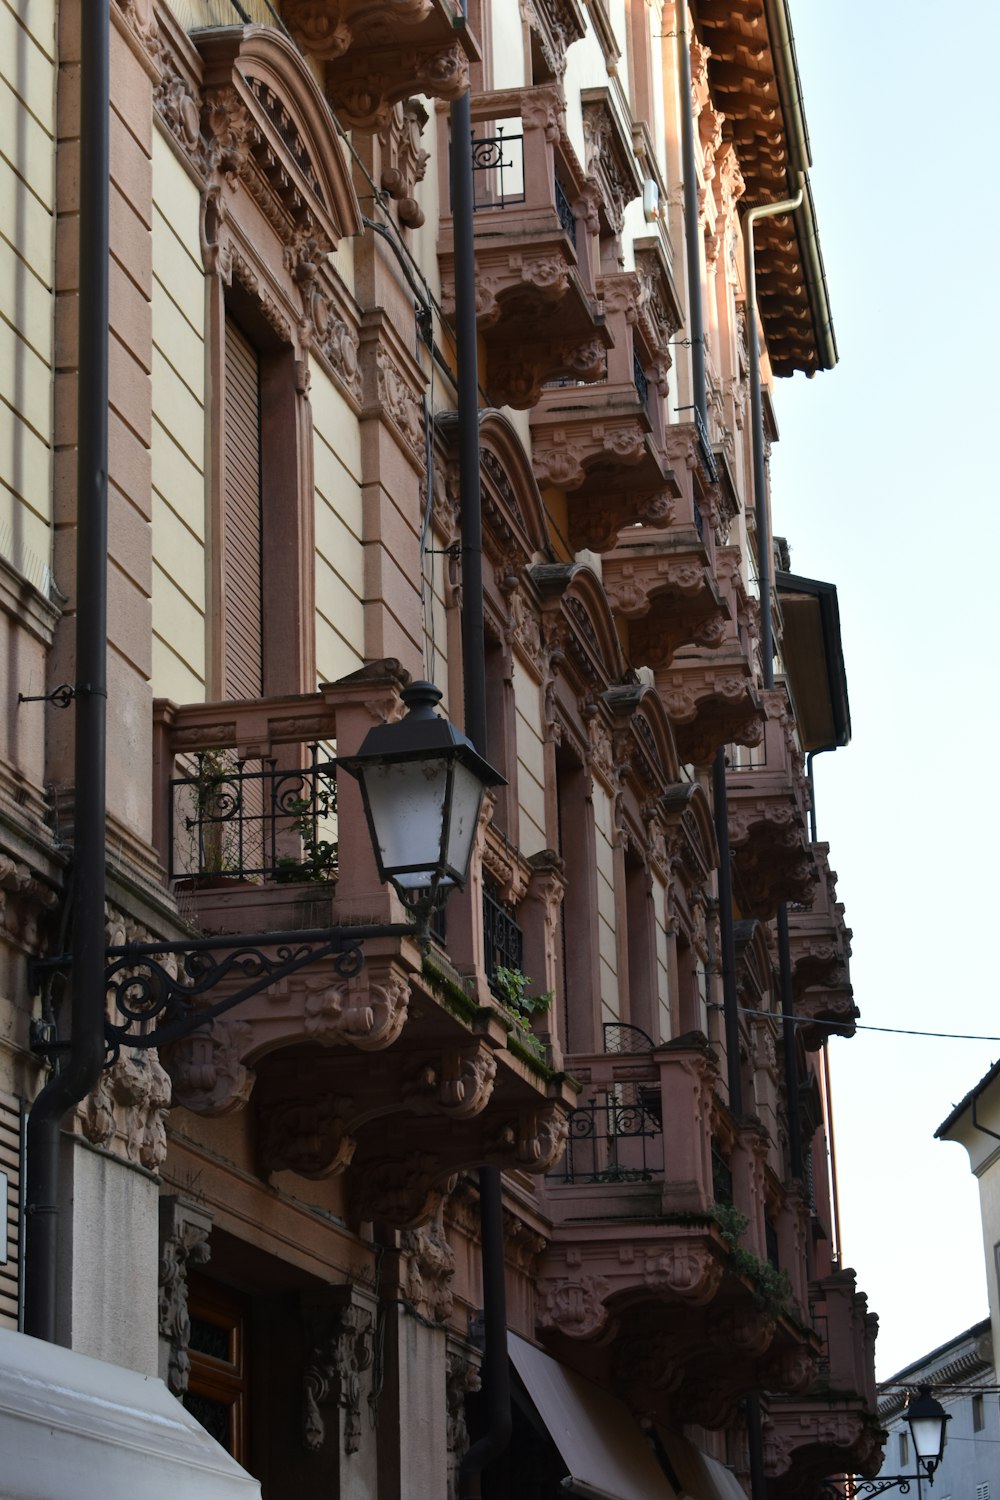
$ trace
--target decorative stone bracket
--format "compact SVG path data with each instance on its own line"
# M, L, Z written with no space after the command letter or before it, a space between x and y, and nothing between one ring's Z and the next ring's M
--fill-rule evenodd
M190 1328L187 1275L189 1268L205 1264L210 1258L209 1239L213 1218L209 1211L180 1196L162 1196L159 1205L160 1237L158 1321L161 1344L161 1375L175 1396L181 1396L187 1391L190 1368L189 1354ZM162 1368L165 1356L166 1368Z
M344 1413L343 1446L345 1454L353 1454L361 1446L362 1375L374 1363L374 1316L372 1307L354 1287L332 1287L321 1299L311 1297L303 1299L303 1315L312 1334L320 1333L307 1356L303 1377L303 1442L308 1451L314 1453L322 1449L327 1439L326 1422L322 1408L334 1405Z

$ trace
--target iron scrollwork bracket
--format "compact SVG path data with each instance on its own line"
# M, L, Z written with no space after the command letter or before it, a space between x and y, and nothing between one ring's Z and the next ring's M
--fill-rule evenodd
M869 1480L855 1480L852 1488L856 1497L867 1497L879 1495L888 1490L898 1488L901 1494L908 1494L917 1476L887 1476Z
M328 960L338 977L348 979L360 973L364 963L363 943L368 939L410 936L423 939L426 923L416 923L374 924L160 942L134 942L106 948L105 984L112 1014L105 1022L106 1068L117 1063L122 1047L146 1050L170 1045L211 1024L218 1017L303 968ZM69 1045L35 1032L34 1050L43 1055L59 1055ZM67 969L72 961L67 957L36 962L35 968ZM200 1003L222 985L228 991L213 1003Z

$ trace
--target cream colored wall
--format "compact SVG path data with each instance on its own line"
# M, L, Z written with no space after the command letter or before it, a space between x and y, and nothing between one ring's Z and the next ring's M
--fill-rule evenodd
M162 134L153 130L153 281L152 304L153 353L151 458L153 537L153 693L182 703L201 701L205 695L206 666L205 503L205 280L199 258L199 191Z
M443 711L451 717L448 701L448 613L445 602L447 584L446 573L451 561L442 551L443 538L432 534L428 545L436 550L426 553L424 560L424 621L425 627L424 664L425 674L441 688Z
M596 777L593 783L593 803L596 839L596 854L598 901L598 930L600 969L601 1019L607 1023L621 1020L616 924L613 799Z
M544 751L542 732L541 700L539 684L515 657L513 665L513 679L516 713L517 773L517 794L519 806L519 842L523 853L529 856L547 847L549 842L545 834Z
M518 87L529 81L526 75L524 29L519 5L513 3L509 0L500 0L491 6L493 75L492 88L499 89Z
M356 670L363 664L364 638L363 598L364 590L360 436L357 418L329 377L314 359L311 365L311 397L314 427L315 527L316 563L316 657L318 681L333 681Z
M55 154L55 4L50 0L36 0L20 18L5 0L0 0L0 553L44 593L48 593L51 541Z

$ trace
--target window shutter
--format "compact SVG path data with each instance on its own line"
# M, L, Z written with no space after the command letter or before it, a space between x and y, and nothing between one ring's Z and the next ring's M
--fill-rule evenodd
M238 699L262 696L263 686L261 443L259 362L255 349L229 318L226 323L225 396L224 571L226 607L225 630L225 696Z

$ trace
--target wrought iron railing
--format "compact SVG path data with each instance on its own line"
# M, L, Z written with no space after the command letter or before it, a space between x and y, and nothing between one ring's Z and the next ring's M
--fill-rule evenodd
M652 1052L654 1045L653 1041L644 1030L635 1025L624 1023L606 1023L603 1026L604 1053L611 1055L634 1055Z
M718 471L707 428L702 416L701 410L696 404L692 409L698 438L699 454L706 475L710 482L714 484L718 482Z
M498 979L498 970L502 969L522 973L524 942L523 932L512 911L498 899L494 888L484 883L483 900L484 959L486 977L491 989L502 1001L507 995L507 989Z
M649 382L637 353L633 350L633 379L640 402L644 409L648 408L649 400Z
M711 1155L712 1167L713 1199L717 1205L731 1206L733 1202L733 1175L730 1166L718 1151L713 1147Z
M481 137L472 131L473 209L503 208L525 202L524 179L524 147L522 134L506 134L502 126L498 126L495 135ZM518 157L506 154L509 149L518 153Z
M660 1121L647 1100L641 1098L625 1103L613 1092L594 1099L572 1111L568 1121L569 1129L565 1155L551 1176L556 1181L581 1184L647 1182L662 1178L664 1171L663 1135Z
M576 250L577 244L577 235L576 218L568 195L557 174L554 179L555 204L557 213L561 226Z
M233 750L209 750L195 755L192 771L169 782L171 825L169 872L171 879L207 880L215 878L281 882L336 879L338 860L335 763L317 743L308 747L308 762L302 767L273 758L241 761ZM289 759L297 753L289 746Z

